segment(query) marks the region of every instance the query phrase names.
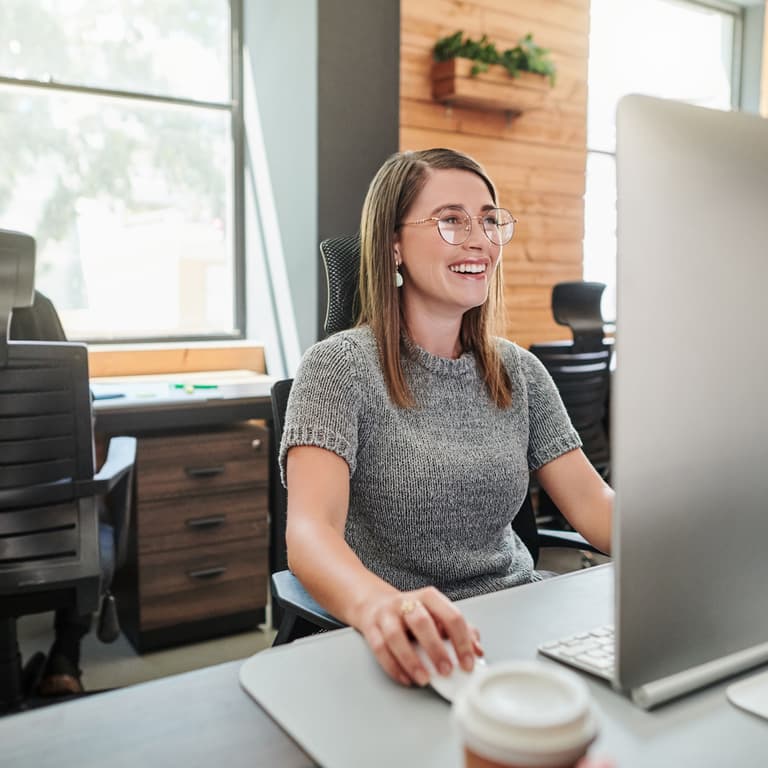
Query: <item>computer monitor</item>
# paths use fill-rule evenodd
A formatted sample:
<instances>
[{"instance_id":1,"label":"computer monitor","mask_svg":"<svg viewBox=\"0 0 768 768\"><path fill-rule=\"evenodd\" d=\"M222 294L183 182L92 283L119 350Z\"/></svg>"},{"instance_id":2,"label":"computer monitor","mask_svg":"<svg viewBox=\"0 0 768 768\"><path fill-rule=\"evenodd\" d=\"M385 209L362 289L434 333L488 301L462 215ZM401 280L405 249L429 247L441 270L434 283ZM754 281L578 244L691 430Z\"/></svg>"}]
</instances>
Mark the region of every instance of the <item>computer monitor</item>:
<instances>
[{"instance_id":1,"label":"computer monitor","mask_svg":"<svg viewBox=\"0 0 768 768\"><path fill-rule=\"evenodd\" d=\"M628 96L621 101L617 115L618 264L616 368L612 393L612 479L617 494L613 550L616 558L616 682L623 690L652 692L656 681L666 681L666 696L768 661L768 368L765 308L768 298L768 121L753 115L712 110L643 96Z\"/></svg>"}]
</instances>

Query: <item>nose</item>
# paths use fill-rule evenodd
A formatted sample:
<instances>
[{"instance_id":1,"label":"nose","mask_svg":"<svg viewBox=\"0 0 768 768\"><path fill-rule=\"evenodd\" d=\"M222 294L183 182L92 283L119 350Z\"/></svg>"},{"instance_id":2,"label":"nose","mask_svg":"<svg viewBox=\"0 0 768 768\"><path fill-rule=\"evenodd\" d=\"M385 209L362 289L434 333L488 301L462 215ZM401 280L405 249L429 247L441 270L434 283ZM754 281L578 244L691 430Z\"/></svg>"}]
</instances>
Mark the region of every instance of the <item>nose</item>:
<instances>
[{"instance_id":1,"label":"nose","mask_svg":"<svg viewBox=\"0 0 768 768\"><path fill-rule=\"evenodd\" d=\"M469 235L463 245L468 249L479 250L483 249L486 243L490 244L483 230L482 222L477 218L471 218L471 226Z\"/></svg>"}]
</instances>

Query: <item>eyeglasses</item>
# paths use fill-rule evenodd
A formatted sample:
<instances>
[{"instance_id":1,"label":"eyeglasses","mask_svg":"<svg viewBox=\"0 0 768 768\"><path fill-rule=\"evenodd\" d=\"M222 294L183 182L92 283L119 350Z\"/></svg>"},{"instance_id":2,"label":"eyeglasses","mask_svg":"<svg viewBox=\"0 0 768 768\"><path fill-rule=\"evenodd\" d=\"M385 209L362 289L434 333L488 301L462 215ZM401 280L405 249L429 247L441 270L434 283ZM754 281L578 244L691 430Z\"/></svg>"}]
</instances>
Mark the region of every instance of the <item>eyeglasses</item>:
<instances>
[{"instance_id":1,"label":"eyeglasses","mask_svg":"<svg viewBox=\"0 0 768 768\"><path fill-rule=\"evenodd\" d=\"M512 239L517 221L508 209L500 208L493 208L486 211L480 216L473 217L462 207L447 207L440 210L437 215L414 221L402 222L401 226L424 224L430 222L435 222L441 238L447 243L453 245L459 245L465 242L469 237L471 232L473 218L481 223L484 234L492 244L501 246L507 244Z\"/></svg>"}]
</instances>

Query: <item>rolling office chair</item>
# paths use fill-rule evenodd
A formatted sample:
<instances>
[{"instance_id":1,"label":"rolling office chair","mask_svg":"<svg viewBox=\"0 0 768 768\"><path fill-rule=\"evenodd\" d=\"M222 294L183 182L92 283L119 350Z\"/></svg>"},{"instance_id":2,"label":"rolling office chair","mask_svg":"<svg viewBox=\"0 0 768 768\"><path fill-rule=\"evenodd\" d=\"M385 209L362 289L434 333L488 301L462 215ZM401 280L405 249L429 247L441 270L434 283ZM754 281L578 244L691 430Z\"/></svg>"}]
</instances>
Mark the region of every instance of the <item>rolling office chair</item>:
<instances>
[{"instance_id":1,"label":"rolling office chair","mask_svg":"<svg viewBox=\"0 0 768 768\"><path fill-rule=\"evenodd\" d=\"M105 464L95 475L87 351L84 344L53 342L20 342L8 340L12 310L32 304L35 240L23 234L0 230L0 713L26 708L43 702L34 699L35 681L45 659L40 653L23 669L18 645L16 624L18 616L71 607L79 614L94 612L102 605L98 636L108 642L119 636L114 602L109 592L112 574L125 558L136 443L135 438L112 438ZM98 502L102 496L107 500L103 508ZM99 523L102 514L110 520Z\"/></svg>"},{"instance_id":2,"label":"rolling office chair","mask_svg":"<svg viewBox=\"0 0 768 768\"><path fill-rule=\"evenodd\" d=\"M359 238L346 236L324 240L319 246L326 274L328 299L324 327L328 335L352 327L357 313L357 288L359 276ZM280 645L313 633L340 628L344 625L322 608L306 591L299 581L287 568L287 558L284 548L273 560L285 569L273 574L271 579L273 604L279 606L281 618L274 645ZM538 529L529 493L513 522L513 528L531 553L535 564L541 547L555 546L597 552L579 533ZM271 391L274 433L272 460L277 463L287 405L292 379L275 382ZM275 495L276 508L272 510L272 525L277 527L277 541L285 542L286 508L287 496L281 487Z\"/></svg>"},{"instance_id":3,"label":"rolling office chair","mask_svg":"<svg viewBox=\"0 0 768 768\"><path fill-rule=\"evenodd\" d=\"M570 418L582 440L584 453L606 482L610 477L610 452L608 422L608 408L612 343L604 338L604 322L601 311L601 298L606 284L594 282L565 282L554 285L552 295L552 309L555 321L572 329L572 340L530 345L530 351L539 358L554 380ZM566 526L563 516L545 493L539 491L538 519Z\"/></svg>"}]
</instances>

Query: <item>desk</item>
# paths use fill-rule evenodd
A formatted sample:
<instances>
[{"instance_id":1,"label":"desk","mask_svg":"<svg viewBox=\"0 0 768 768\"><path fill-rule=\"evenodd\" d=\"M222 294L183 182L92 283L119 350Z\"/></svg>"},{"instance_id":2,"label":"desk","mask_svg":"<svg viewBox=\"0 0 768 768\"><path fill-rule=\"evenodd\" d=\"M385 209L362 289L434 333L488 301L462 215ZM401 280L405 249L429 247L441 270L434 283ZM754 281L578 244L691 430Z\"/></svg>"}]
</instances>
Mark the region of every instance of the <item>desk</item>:
<instances>
[{"instance_id":1,"label":"desk","mask_svg":"<svg viewBox=\"0 0 768 768\"><path fill-rule=\"evenodd\" d=\"M70 703L0 719L3 764L20 768L58 768L62 758L82 768L101 766L108 761L120 766L166 766L303 768L314 764L237 684L239 663L234 662ZM349 748L348 756L355 766L401 768L456 767L461 763L448 726L448 706L427 690L401 689L383 677L359 635L348 628L257 654L250 663L270 716L280 722L291 709L304 711L319 732L329 727L331 737ZM768 745L768 723L728 705L724 683L649 712L638 709L603 683L586 678L597 707L602 729L592 753L613 757L618 768L720 768L729 764L744 768L765 768ZM533 658L539 642L611 619L612 568L603 567L462 602L462 610L484 630L483 639L489 659ZM339 768L318 755L314 754L326 768Z\"/></svg>"},{"instance_id":2,"label":"desk","mask_svg":"<svg viewBox=\"0 0 768 768\"><path fill-rule=\"evenodd\" d=\"M277 479L268 457L271 440L271 377L244 371L227 371L101 379L93 379L95 431L102 438L123 434L138 436L136 505L132 516L127 565L117 573L115 585L123 630L139 652L250 628L264 619L270 552L279 551L270 540L267 516ZM267 427L244 423L253 419L267 420Z\"/></svg>"},{"instance_id":3,"label":"desk","mask_svg":"<svg viewBox=\"0 0 768 768\"><path fill-rule=\"evenodd\" d=\"M266 376L254 376L253 382L224 385L213 390L196 390L189 394L183 391L170 389L168 381L163 381L156 377L133 377L129 379L91 379L91 387L95 396L117 394L124 395L113 399L96 399L93 404L96 432L104 434L120 434L150 431L163 431L171 429L204 427L252 419L272 420L270 389L274 379Z\"/></svg>"}]
</instances>

